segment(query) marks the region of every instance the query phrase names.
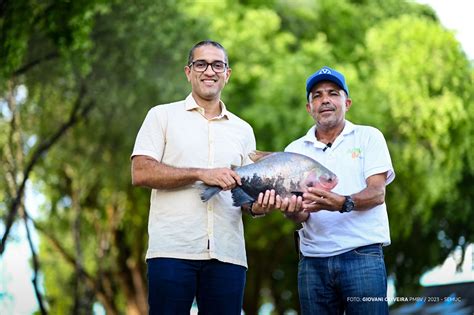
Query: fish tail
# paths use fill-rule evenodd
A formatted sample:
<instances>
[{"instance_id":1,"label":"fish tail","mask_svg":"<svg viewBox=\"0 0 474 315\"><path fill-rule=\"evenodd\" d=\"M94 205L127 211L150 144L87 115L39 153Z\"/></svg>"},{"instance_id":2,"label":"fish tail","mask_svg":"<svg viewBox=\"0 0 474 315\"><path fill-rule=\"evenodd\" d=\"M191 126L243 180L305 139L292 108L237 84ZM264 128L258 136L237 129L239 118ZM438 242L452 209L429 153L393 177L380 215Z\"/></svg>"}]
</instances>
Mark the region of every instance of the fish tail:
<instances>
[{"instance_id":1,"label":"fish tail","mask_svg":"<svg viewBox=\"0 0 474 315\"><path fill-rule=\"evenodd\" d=\"M249 195L240 187L235 187L237 188L232 189L232 193L233 205L236 206L240 206L253 203L255 199Z\"/></svg>"},{"instance_id":2,"label":"fish tail","mask_svg":"<svg viewBox=\"0 0 474 315\"><path fill-rule=\"evenodd\" d=\"M200 196L202 201L205 202L206 202L222 190L220 187L216 186L206 186L207 188L202 192Z\"/></svg>"}]
</instances>

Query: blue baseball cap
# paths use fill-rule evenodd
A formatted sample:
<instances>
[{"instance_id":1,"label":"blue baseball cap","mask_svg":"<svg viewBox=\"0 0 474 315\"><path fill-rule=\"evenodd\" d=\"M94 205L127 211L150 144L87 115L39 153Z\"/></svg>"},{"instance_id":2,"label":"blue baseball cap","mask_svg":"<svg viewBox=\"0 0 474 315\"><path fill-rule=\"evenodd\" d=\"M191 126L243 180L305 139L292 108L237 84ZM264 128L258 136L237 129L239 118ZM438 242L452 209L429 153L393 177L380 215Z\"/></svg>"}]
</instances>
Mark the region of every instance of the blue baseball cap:
<instances>
[{"instance_id":1,"label":"blue baseball cap","mask_svg":"<svg viewBox=\"0 0 474 315\"><path fill-rule=\"evenodd\" d=\"M306 84L307 100L312 88L318 83L322 81L330 81L338 85L342 89L349 95L349 90L344 77L341 73L337 71L326 66L324 66L313 74L307 79Z\"/></svg>"}]
</instances>

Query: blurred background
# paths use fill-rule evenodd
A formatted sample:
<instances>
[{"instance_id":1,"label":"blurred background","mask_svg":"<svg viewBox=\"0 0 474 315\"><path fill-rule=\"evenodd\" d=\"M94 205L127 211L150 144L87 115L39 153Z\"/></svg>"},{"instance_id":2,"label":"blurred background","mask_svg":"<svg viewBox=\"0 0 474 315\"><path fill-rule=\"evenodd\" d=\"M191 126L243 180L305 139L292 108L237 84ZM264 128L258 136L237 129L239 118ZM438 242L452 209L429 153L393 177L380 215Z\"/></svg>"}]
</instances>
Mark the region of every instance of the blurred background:
<instances>
[{"instance_id":1,"label":"blurred background","mask_svg":"<svg viewBox=\"0 0 474 315\"><path fill-rule=\"evenodd\" d=\"M389 278L389 299L392 314L412 314L417 313L472 314L474 307L473 235L474 227L474 85L473 50L469 56L456 34L441 22L437 12L424 1L382 0L241 0L203 1L141 0L0 0L0 240L0 314L146 314L146 266L144 257L147 246L147 223L150 190L131 187L129 159L136 135L148 109L158 104L181 100L191 91L183 71L189 50L198 41L211 38L226 46L233 71L222 97L229 109L249 122L254 127L258 149L280 151L295 138L302 136L313 123L305 109L305 79L324 64L345 73L354 103L347 118L355 123L372 125L384 132L398 177L386 189L392 244L384 250ZM260 219L244 218L249 265L244 305L245 314L299 314L296 282L297 262L292 232L299 227L275 213ZM461 1L450 1L458 16L462 16ZM415 297L439 297L429 303Z\"/></svg>"}]
</instances>

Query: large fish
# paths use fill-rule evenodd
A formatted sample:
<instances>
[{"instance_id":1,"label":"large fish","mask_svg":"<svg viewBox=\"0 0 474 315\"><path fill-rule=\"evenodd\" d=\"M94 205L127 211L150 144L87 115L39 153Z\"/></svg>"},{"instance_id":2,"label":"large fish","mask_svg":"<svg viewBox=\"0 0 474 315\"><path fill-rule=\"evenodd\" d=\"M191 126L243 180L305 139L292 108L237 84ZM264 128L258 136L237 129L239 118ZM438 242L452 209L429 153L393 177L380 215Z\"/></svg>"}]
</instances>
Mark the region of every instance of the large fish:
<instances>
[{"instance_id":1,"label":"large fish","mask_svg":"<svg viewBox=\"0 0 474 315\"><path fill-rule=\"evenodd\" d=\"M337 184L338 180L336 175L318 162L311 158L297 153L283 152L268 153L257 151L249 156L255 163L233 169L241 177L242 185L231 189L234 206L240 206L253 203L258 197L259 193L268 190L274 189L277 195L279 195L283 198L293 195L301 196L307 187L315 187L329 191L333 189ZM204 203L222 190L219 186L207 186L201 194L201 199Z\"/></svg>"}]
</instances>

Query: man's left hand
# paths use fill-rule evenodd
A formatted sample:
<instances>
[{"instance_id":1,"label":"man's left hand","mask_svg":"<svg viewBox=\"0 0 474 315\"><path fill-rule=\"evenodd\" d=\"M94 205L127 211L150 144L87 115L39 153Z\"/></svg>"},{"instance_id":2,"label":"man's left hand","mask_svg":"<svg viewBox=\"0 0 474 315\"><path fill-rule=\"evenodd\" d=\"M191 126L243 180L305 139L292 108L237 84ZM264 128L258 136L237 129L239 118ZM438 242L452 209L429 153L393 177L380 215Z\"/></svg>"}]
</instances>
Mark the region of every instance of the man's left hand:
<instances>
[{"instance_id":1,"label":"man's left hand","mask_svg":"<svg viewBox=\"0 0 474 315\"><path fill-rule=\"evenodd\" d=\"M312 187L309 187L303 195L303 210L307 212L314 212L322 210L335 211L339 211L341 208L344 201L344 196L331 192Z\"/></svg>"},{"instance_id":2,"label":"man's left hand","mask_svg":"<svg viewBox=\"0 0 474 315\"><path fill-rule=\"evenodd\" d=\"M268 190L263 193L259 193L258 199L254 202L251 209L252 213L256 214L257 215L264 214L268 213L273 210L276 209L276 195L275 190L271 189L273 190Z\"/></svg>"}]
</instances>

